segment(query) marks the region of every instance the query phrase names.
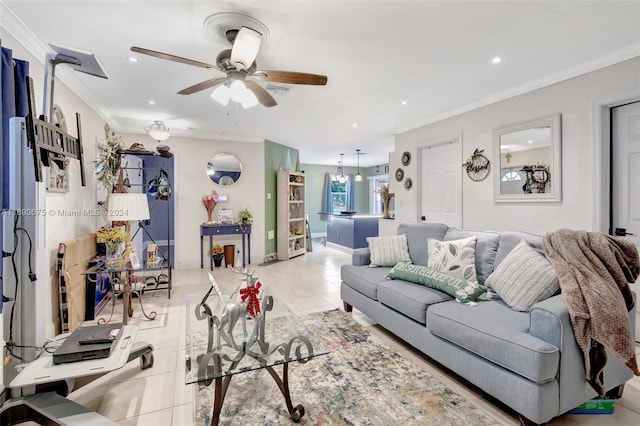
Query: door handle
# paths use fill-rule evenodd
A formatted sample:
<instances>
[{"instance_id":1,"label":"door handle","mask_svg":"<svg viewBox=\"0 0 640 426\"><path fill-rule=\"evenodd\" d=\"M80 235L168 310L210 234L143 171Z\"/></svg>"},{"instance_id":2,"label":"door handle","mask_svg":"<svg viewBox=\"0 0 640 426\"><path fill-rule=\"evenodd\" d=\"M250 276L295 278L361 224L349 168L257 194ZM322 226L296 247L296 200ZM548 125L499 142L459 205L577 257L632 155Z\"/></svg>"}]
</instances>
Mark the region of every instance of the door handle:
<instances>
[{"instance_id":1,"label":"door handle","mask_svg":"<svg viewBox=\"0 0 640 426\"><path fill-rule=\"evenodd\" d=\"M626 232L626 228L615 228L615 235L618 236L634 235L635 234L631 233Z\"/></svg>"}]
</instances>

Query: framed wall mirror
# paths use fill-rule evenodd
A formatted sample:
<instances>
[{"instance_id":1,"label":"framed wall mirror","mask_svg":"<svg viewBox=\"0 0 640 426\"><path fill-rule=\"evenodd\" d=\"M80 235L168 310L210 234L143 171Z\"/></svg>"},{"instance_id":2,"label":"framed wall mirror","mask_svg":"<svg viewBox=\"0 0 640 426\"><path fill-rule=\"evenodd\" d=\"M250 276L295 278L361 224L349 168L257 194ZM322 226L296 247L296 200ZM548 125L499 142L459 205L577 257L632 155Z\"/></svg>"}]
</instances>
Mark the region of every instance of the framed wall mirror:
<instances>
[{"instance_id":1,"label":"framed wall mirror","mask_svg":"<svg viewBox=\"0 0 640 426\"><path fill-rule=\"evenodd\" d=\"M495 202L561 202L561 184L562 180L561 165L561 117L559 113L549 116L494 130L494 198Z\"/></svg>"},{"instance_id":2,"label":"framed wall mirror","mask_svg":"<svg viewBox=\"0 0 640 426\"><path fill-rule=\"evenodd\" d=\"M242 174L242 163L234 155L227 153L218 153L209 159L206 169L206 172L209 178L216 184L223 186L227 186L235 184L240 178Z\"/></svg>"}]
</instances>

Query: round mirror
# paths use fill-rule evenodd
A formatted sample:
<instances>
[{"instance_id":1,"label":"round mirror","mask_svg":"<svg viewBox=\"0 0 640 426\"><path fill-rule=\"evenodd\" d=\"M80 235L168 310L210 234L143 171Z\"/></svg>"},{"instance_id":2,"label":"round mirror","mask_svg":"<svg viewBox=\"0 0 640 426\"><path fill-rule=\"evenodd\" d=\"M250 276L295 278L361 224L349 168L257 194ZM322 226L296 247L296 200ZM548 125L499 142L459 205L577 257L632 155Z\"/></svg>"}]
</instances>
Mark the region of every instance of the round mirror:
<instances>
[{"instance_id":1,"label":"round mirror","mask_svg":"<svg viewBox=\"0 0 640 426\"><path fill-rule=\"evenodd\" d=\"M242 172L242 164L234 155L226 153L217 153L208 161L206 170L209 178L215 183L222 186L226 186L234 184L240 179Z\"/></svg>"}]
</instances>

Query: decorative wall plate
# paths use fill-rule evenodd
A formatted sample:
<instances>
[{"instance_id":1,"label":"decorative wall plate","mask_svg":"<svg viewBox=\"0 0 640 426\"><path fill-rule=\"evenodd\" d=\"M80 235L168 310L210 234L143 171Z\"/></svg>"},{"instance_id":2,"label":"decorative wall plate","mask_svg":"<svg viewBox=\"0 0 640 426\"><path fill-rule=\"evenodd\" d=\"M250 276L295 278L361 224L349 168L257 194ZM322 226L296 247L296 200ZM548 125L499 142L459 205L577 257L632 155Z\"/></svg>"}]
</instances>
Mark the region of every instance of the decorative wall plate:
<instances>
[{"instance_id":1,"label":"decorative wall plate","mask_svg":"<svg viewBox=\"0 0 640 426\"><path fill-rule=\"evenodd\" d=\"M410 164L411 160L411 156L410 152L406 151L402 153L401 162L404 166L408 166Z\"/></svg>"},{"instance_id":2,"label":"decorative wall plate","mask_svg":"<svg viewBox=\"0 0 640 426\"><path fill-rule=\"evenodd\" d=\"M403 169L399 168L398 168L395 173L395 177L398 182L401 182L404 178L404 173Z\"/></svg>"},{"instance_id":3,"label":"decorative wall plate","mask_svg":"<svg viewBox=\"0 0 640 426\"><path fill-rule=\"evenodd\" d=\"M413 184L412 180L411 178L407 178L404 183L404 185L405 189L410 190L412 188Z\"/></svg>"},{"instance_id":4,"label":"decorative wall plate","mask_svg":"<svg viewBox=\"0 0 640 426\"><path fill-rule=\"evenodd\" d=\"M470 179L474 181L481 181L485 179L488 175L490 171L490 162L488 158L482 154L483 150L476 149L470 159L465 163L463 165Z\"/></svg>"}]
</instances>

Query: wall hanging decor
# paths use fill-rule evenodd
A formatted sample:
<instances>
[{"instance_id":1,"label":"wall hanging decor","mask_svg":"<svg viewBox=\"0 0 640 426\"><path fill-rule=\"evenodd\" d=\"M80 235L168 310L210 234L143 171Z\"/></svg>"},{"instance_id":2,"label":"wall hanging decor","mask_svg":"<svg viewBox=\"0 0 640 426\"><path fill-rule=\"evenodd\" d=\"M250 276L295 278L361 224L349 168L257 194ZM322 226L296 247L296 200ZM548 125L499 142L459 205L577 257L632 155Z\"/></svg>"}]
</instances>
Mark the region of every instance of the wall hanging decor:
<instances>
[{"instance_id":1,"label":"wall hanging decor","mask_svg":"<svg viewBox=\"0 0 640 426\"><path fill-rule=\"evenodd\" d=\"M469 178L474 181L481 181L485 179L489 174L490 170L490 162L488 158L482 154L485 150L475 149L472 155L463 165Z\"/></svg>"},{"instance_id":2,"label":"wall hanging decor","mask_svg":"<svg viewBox=\"0 0 640 426\"><path fill-rule=\"evenodd\" d=\"M411 160L411 153L407 151L404 151L401 158L401 162L404 166L408 166L410 164Z\"/></svg>"},{"instance_id":3,"label":"wall hanging decor","mask_svg":"<svg viewBox=\"0 0 640 426\"><path fill-rule=\"evenodd\" d=\"M403 169L399 168L398 168L395 173L395 177L398 182L400 182L402 181L404 177L404 173Z\"/></svg>"}]
</instances>

